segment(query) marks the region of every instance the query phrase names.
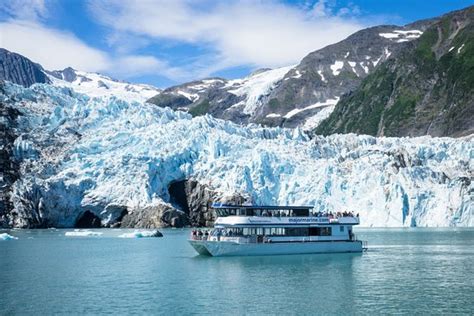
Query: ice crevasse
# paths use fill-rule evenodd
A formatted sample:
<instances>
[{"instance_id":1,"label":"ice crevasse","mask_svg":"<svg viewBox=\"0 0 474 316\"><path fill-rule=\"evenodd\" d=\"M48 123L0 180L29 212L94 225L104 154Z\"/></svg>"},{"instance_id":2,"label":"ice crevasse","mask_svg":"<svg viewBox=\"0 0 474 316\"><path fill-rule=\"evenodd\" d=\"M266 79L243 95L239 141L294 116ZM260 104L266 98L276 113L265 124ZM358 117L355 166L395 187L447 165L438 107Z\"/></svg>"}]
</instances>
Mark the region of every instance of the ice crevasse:
<instances>
[{"instance_id":1,"label":"ice crevasse","mask_svg":"<svg viewBox=\"0 0 474 316\"><path fill-rule=\"evenodd\" d=\"M12 200L16 209L34 208L35 216L43 217L56 226L71 226L79 213L87 209L93 211L103 222L112 221L118 216L115 205L122 205L130 209L140 208L170 202L168 186L174 181L192 178L208 186L223 196L237 193L248 198L255 204L278 205L314 205L315 209L331 211L352 211L361 215L361 226L473 226L473 174L474 142L472 137L456 139L423 137L413 138L378 138L352 134L310 138L300 129L265 128L255 125L243 126L206 116L192 118L189 114L140 102L129 102L113 97L92 97L76 93L72 89L40 84L27 88L5 83L0 96L5 103L21 112L17 120L18 137L14 143L14 155L21 165L21 177L12 186ZM24 199L33 200L32 206L24 206Z\"/></svg>"}]
</instances>

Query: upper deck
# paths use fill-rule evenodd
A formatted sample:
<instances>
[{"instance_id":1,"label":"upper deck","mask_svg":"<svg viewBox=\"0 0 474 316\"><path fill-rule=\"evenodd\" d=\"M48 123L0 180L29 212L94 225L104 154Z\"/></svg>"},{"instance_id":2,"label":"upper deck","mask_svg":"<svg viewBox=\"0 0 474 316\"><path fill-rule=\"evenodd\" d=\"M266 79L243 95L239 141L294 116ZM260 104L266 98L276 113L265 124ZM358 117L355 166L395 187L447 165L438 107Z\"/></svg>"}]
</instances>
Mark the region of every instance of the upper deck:
<instances>
[{"instance_id":1,"label":"upper deck","mask_svg":"<svg viewBox=\"0 0 474 316\"><path fill-rule=\"evenodd\" d=\"M244 206L222 205L212 205L218 218L215 222L215 226L306 226L334 224L345 225L359 225L359 217L349 212L325 212L313 211L313 207L309 206Z\"/></svg>"}]
</instances>

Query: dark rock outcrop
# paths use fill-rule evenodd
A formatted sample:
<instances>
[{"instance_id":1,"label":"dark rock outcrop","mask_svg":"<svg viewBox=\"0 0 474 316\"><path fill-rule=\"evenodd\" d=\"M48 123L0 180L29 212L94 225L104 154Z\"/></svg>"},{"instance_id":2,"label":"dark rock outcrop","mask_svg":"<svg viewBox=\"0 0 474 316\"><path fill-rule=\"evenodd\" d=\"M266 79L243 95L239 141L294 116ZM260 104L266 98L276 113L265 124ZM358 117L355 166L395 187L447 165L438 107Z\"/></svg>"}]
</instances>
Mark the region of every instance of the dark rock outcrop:
<instances>
[{"instance_id":1,"label":"dark rock outcrop","mask_svg":"<svg viewBox=\"0 0 474 316\"><path fill-rule=\"evenodd\" d=\"M169 189L171 202L186 213L190 225L195 227L212 226L215 219L215 215L210 206L214 203L221 203L238 205L251 202L249 198L244 197L238 194L234 194L229 196L224 196L220 193L194 179L188 179L174 182L170 184Z\"/></svg>"},{"instance_id":2,"label":"dark rock outcrop","mask_svg":"<svg viewBox=\"0 0 474 316\"><path fill-rule=\"evenodd\" d=\"M148 207L129 211L122 219L120 227L129 228L146 228L169 227L183 227L189 224L185 213L176 209L171 206L166 204L163 204L158 206Z\"/></svg>"},{"instance_id":3,"label":"dark rock outcrop","mask_svg":"<svg viewBox=\"0 0 474 316\"><path fill-rule=\"evenodd\" d=\"M77 228L100 228L101 226L101 222L100 218L93 213L89 211L85 211L77 220L75 226Z\"/></svg>"},{"instance_id":4,"label":"dark rock outcrop","mask_svg":"<svg viewBox=\"0 0 474 316\"><path fill-rule=\"evenodd\" d=\"M25 87L28 87L35 83L51 83L41 66L33 62L24 56L14 53L0 47L0 80L7 80Z\"/></svg>"},{"instance_id":5,"label":"dark rock outcrop","mask_svg":"<svg viewBox=\"0 0 474 316\"><path fill-rule=\"evenodd\" d=\"M19 178L19 166L18 162L14 157L14 141L17 137L16 130L16 119L20 114L17 110L10 107L3 101L0 101L0 184L0 227L6 227L11 226L8 219L10 213L13 209L13 205L11 199L11 190L12 184ZM0 84L0 89L2 89L1 82Z\"/></svg>"}]
</instances>

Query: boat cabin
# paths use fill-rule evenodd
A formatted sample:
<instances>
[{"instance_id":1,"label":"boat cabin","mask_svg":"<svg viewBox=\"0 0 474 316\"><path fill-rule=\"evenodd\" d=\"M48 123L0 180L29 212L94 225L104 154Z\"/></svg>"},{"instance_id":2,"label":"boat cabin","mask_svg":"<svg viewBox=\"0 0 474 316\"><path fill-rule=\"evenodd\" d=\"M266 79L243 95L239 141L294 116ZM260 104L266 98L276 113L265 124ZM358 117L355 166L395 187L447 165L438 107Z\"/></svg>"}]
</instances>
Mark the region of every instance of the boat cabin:
<instances>
[{"instance_id":1,"label":"boat cabin","mask_svg":"<svg viewBox=\"0 0 474 316\"><path fill-rule=\"evenodd\" d=\"M235 240L239 242L277 242L300 241L326 241L353 240L355 237L352 231L352 225L359 225L359 218L350 212L324 212L314 211L312 206L248 206L212 205L217 215L214 229L203 233L195 238L204 238L208 240Z\"/></svg>"}]
</instances>

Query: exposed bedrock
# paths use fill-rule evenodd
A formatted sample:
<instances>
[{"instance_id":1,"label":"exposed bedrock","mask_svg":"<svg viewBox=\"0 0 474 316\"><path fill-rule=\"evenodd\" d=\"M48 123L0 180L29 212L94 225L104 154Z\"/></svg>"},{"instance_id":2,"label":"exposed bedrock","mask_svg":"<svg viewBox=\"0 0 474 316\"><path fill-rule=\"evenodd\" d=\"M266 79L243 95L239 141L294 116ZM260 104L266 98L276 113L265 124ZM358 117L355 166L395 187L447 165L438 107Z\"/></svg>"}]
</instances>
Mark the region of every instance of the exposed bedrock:
<instances>
[{"instance_id":1,"label":"exposed bedrock","mask_svg":"<svg viewBox=\"0 0 474 316\"><path fill-rule=\"evenodd\" d=\"M13 208L13 205L11 201L11 186L19 178L18 170L19 168L18 163L14 158L14 141L17 137L15 120L20 115L19 111L10 107L3 102L0 101L0 227L9 227L8 216Z\"/></svg>"},{"instance_id":2,"label":"exposed bedrock","mask_svg":"<svg viewBox=\"0 0 474 316\"><path fill-rule=\"evenodd\" d=\"M144 208L136 209L126 214L122 219L120 227L131 228L146 228L169 227L184 227L188 223L186 214L166 204L145 207Z\"/></svg>"},{"instance_id":3,"label":"exposed bedrock","mask_svg":"<svg viewBox=\"0 0 474 316\"><path fill-rule=\"evenodd\" d=\"M250 199L237 193L230 195L223 195L218 191L213 189L206 185L202 184L195 179L189 179L171 182L168 188L170 199L170 203L185 213L191 226L212 226L215 219L214 213L210 207L212 203L242 204L250 202Z\"/></svg>"}]
</instances>

